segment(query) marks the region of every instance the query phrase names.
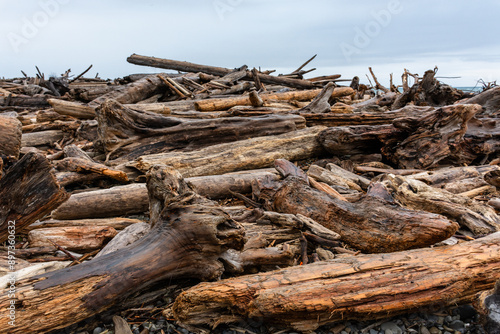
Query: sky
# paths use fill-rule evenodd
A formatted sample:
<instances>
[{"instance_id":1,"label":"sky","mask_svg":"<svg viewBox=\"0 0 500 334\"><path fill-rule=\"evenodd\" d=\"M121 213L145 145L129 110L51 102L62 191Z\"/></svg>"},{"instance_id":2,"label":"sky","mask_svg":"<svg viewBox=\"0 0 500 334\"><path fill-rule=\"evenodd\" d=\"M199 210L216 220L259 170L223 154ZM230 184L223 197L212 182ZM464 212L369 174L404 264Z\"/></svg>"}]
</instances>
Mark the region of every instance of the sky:
<instances>
[{"instance_id":1,"label":"sky","mask_svg":"<svg viewBox=\"0 0 500 334\"><path fill-rule=\"evenodd\" d=\"M188 0L180 1L158 0L0 0L0 78L21 77L21 70L31 76L36 74L35 64L46 75L60 75L70 68L73 75L79 74L92 63L93 67L86 77L117 78L133 73L151 73L165 71L126 63L126 58L133 53L223 67L234 68L245 65L284 74L292 72L313 55L318 55L305 69L317 68L305 78L324 75L341 74L345 80L359 75L361 82L367 83L368 66L371 66L382 84L388 85L390 73L394 74L394 84L401 84L401 75L405 69L422 76L426 70L438 67L438 77L461 77L439 79L455 87L474 86L480 78L487 82L500 79L500 36L497 25L500 1L428 0L415 1L403 0L365 0L349 1L329 0Z\"/></svg>"}]
</instances>

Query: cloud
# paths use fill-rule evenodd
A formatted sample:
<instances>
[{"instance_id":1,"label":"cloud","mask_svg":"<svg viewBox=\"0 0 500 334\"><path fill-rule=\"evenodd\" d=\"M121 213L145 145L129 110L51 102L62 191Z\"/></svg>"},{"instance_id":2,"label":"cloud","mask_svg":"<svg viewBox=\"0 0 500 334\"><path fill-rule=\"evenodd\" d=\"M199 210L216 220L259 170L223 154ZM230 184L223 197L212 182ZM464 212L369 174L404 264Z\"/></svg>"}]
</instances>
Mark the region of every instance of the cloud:
<instances>
[{"instance_id":1,"label":"cloud","mask_svg":"<svg viewBox=\"0 0 500 334\"><path fill-rule=\"evenodd\" d=\"M95 64L89 75L99 72L101 77L119 77L135 72L149 72L158 70L127 64L126 57L134 53L228 67L248 66L275 69L282 73L292 71L317 52L318 56L309 66L318 68L310 76L338 73L349 78L355 75L363 77L369 65L377 68L378 77L388 78L390 71L398 78L405 67L422 72L437 65L445 72L464 76L457 83L470 85L480 77L497 75L490 69L498 67L500 44L496 36L496 15L500 8L500 3L488 0L472 4L468 1L434 1L424 0L417 2L402 0L344 2L321 0L304 1L290 0L215 0L207 1L197 0L175 1L146 0L141 2L129 0L86 1L72 0L25 0L21 2L6 1L0 2L0 49L0 76L10 77L19 76L21 69L33 76L35 64L46 72L61 73L71 67L76 74L91 64ZM26 20L33 22L34 15L43 11L43 4L61 1L59 10L25 43L20 44L17 52L7 37L9 33L21 34ZM391 14L387 22L380 15L397 3L402 9ZM369 35L369 43L356 45L356 38L359 31ZM352 45L359 50L346 58L342 45Z\"/></svg>"}]
</instances>

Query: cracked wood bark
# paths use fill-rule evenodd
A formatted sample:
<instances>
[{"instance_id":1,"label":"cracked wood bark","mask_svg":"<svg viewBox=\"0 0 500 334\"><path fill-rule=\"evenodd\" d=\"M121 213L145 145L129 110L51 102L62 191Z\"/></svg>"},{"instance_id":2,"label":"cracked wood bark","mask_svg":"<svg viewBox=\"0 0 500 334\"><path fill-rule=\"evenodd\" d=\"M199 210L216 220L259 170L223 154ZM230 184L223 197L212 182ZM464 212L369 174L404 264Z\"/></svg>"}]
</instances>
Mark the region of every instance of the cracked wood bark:
<instances>
[{"instance_id":1,"label":"cracked wood bark","mask_svg":"<svg viewBox=\"0 0 500 334\"><path fill-rule=\"evenodd\" d=\"M500 232L471 242L464 242L457 245L413 250L387 254L361 255L293 267L275 271L229 279L211 283L201 283L181 293L175 301L173 308L175 318L181 323L188 326L206 326L210 329L218 324L236 322L249 318L265 323L306 332L313 330L322 325L340 321L383 318L396 314L410 312L434 305L453 305L472 301L478 292L492 288L500 276Z\"/></svg>"},{"instance_id":2,"label":"cracked wood bark","mask_svg":"<svg viewBox=\"0 0 500 334\"><path fill-rule=\"evenodd\" d=\"M482 108L478 105L453 105L440 108L425 114L420 117L405 117L394 120L391 125L366 126L357 126L330 128L322 132L318 137L325 149L333 154L339 155L382 153L387 160L402 168L431 168L446 165L468 164L476 158L464 137L469 120Z\"/></svg>"},{"instance_id":3,"label":"cracked wood bark","mask_svg":"<svg viewBox=\"0 0 500 334\"><path fill-rule=\"evenodd\" d=\"M15 226L14 232L17 234L29 225L49 213L70 197L59 185L51 171L52 167L45 157L40 154L28 153L7 171L5 175L0 179L0 242L4 242L13 228L8 226ZM15 225L10 224L11 220Z\"/></svg>"},{"instance_id":4,"label":"cracked wood bark","mask_svg":"<svg viewBox=\"0 0 500 334\"><path fill-rule=\"evenodd\" d=\"M304 107L298 110L299 113L303 112L306 113L320 114L321 113L327 113L331 111L330 109L331 107L329 101L335 89L335 84L330 81L323 89L311 102L311 103Z\"/></svg>"},{"instance_id":5,"label":"cracked wood bark","mask_svg":"<svg viewBox=\"0 0 500 334\"><path fill-rule=\"evenodd\" d=\"M197 101L195 103L196 110L201 111L216 111L225 110L238 105L246 105L250 106L251 104L250 100L248 96L237 96L239 97L225 98L216 98ZM306 101L314 98L323 91L320 89L310 89L312 90L293 91L278 93L274 93L260 94L260 96L265 103L275 100L280 101L287 101L291 100ZM352 95L353 91L351 87L340 87L333 90L331 97L339 97Z\"/></svg>"},{"instance_id":6,"label":"cracked wood bark","mask_svg":"<svg viewBox=\"0 0 500 334\"><path fill-rule=\"evenodd\" d=\"M443 216L427 212L407 209L396 204L385 187L379 183L372 184L367 194L357 201L352 203L333 198L326 194L310 187L304 179L290 174L284 181L257 185L257 189L254 193L262 199L266 200L266 206L278 212L297 214L301 214L314 220L331 230L341 235L343 241L355 248L372 253L389 252L428 246L448 238L458 230L458 224L450 221ZM275 165L295 167L289 161L277 160Z\"/></svg>"},{"instance_id":7,"label":"cracked wood bark","mask_svg":"<svg viewBox=\"0 0 500 334\"><path fill-rule=\"evenodd\" d=\"M192 150L211 145L236 141L253 137L275 135L296 130L305 127L305 121L302 117L294 115L273 115L249 118L235 117L198 120L187 120L171 117L166 117L155 113L135 111L109 99L97 109L99 144L103 145L108 159L122 161L129 161L144 155L173 151L179 149Z\"/></svg>"},{"instance_id":8,"label":"cracked wood bark","mask_svg":"<svg viewBox=\"0 0 500 334\"><path fill-rule=\"evenodd\" d=\"M17 118L4 116L0 114L0 159L7 161L16 161L19 157L19 152L21 147L22 129L22 124Z\"/></svg>"},{"instance_id":9,"label":"cracked wood bark","mask_svg":"<svg viewBox=\"0 0 500 334\"><path fill-rule=\"evenodd\" d=\"M140 183L130 184L131 185L118 186L107 189L79 193L71 195L67 202L63 204L52 212L52 218L60 220L122 216L129 214L146 212L148 208L148 200L146 186ZM250 173L209 176L187 178L186 181L190 183L198 193L209 198L218 199L232 196L229 190L240 193L250 193L252 188L251 184L256 180L264 178L269 178L272 180L277 180L278 176L272 173L255 171Z\"/></svg>"},{"instance_id":10,"label":"cracked wood bark","mask_svg":"<svg viewBox=\"0 0 500 334\"><path fill-rule=\"evenodd\" d=\"M150 57L134 54L126 59L130 63L138 65L154 67L181 71L186 72L201 72L213 75L224 76L234 71L234 70L226 68L203 65L188 62L152 57ZM295 79L273 76L261 73L257 73L261 82L265 83L282 85L292 87L304 89L308 89L317 87L316 84L307 80ZM251 72L247 71L246 80L253 80L253 76Z\"/></svg>"},{"instance_id":11,"label":"cracked wood bark","mask_svg":"<svg viewBox=\"0 0 500 334\"><path fill-rule=\"evenodd\" d=\"M417 210L423 210L445 216L465 227L476 235L482 235L500 231L500 219L493 209L479 202L463 196L453 194L445 190L432 187L420 181L400 176L385 175L379 181L383 183L391 192L395 199L406 207Z\"/></svg>"},{"instance_id":12,"label":"cracked wood bark","mask_svg":"<svg viewBox=\"0 0 500 334\"><path fill-rule=\"evenodd\" d=\"M274 160L282 158L292 160L304 159L319 155L322 150L317 140L317 135L325 128L321 127L313 127L279 135L254 138L231 143L220 144L211 146L200 150L188 152L175 152L142 156L129 165L143 171L148 170L152 165L160 163L172 166L180 171L185 177L222 174L235 171L262 168L272 166Z\"/></svg>"},{"instance_id":13,"label":"cracked wood bark","mask_svg":"<svg viewBox=\"0 0 500 334\"><path fill-rule=\"evenodd\" d=\"M152 221L153 226L150 233L132 245L88 262L16 282L16 321L14 327L9 327L11 334L24 333L35 329L40 333L63 328L117 305L132 293L138 291L162 280L190 277L205 280L220 277L224 266L218 261L219 255L229 248L241 248L243 241L243 231L216 203L200 196L192 191L176 170L162 166L156 166L148 173L148 187L152 216L158 217L158 221ZM0 307L6 309L11 303L5 288L0 295ZM8 317L1 317L0 325L7 328Z\"/></svg>"}]
</instances>

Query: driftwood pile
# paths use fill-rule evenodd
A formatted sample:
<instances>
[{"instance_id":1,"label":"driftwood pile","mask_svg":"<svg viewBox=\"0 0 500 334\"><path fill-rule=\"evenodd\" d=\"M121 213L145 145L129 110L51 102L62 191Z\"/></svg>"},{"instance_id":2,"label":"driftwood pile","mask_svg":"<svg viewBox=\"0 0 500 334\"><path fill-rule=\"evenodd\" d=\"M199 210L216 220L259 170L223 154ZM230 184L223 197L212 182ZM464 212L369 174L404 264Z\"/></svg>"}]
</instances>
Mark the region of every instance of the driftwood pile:
<instances>
[{"instance_id":1,"label":"driftwood pile","mask_svg":"<svg viewBox=\"0 0 500 334\"><path fill-rule=\"evenodd\" d=\"M137 74L113 81L64 76L45 80L42 72L35 78L0 81L0 239L4 243L2 273L12 275L6 261L16 258L15 298L8 293L12 286L4 275L0 303L3 310L15 304L15 325L10 327L8 317L0 318L1 328L9 328L9 333L46 332L60 329L106 311L117 312L161 298L170 284L184 280L183 291L162 313L193 331L208 331L222 324L257 318L269 326L306 332L343 319L375 319L432 306L474 302L485 312L497 305L499 287L491 292L500 277L500 156L500 87L491 88L473 96L437 81L434 69L419 77L404 70L402 87L383 88L371 70L375 86L362 85L356 76L347 88L339 86L340 75L303 79L305 64L288 75L273 76L270 71L222 68L135 55L128 57L129 63L180 71L176 74ZM484 315L493 328L495 318ZM9 237L15 224L15 242Z\"/></svg>"}]
</instances>

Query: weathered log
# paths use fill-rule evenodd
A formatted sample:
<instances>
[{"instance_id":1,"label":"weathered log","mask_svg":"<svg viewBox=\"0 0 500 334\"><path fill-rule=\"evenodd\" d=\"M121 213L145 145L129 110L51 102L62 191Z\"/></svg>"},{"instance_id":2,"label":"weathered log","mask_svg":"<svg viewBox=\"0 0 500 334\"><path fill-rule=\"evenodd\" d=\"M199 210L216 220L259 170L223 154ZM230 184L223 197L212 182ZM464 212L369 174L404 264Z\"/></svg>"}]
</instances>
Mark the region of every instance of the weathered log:
<instances>
[{"instance_id":1,"label":"weathered log","mask_svg":"<svg viewBox=\"0 0 500 334\"><path fill-rule=\"evenodd\" d=\"M456 245L413 250L388 254L359 255L264 273L233 278L211 283L202 283L181 293L175 301L173 308L175 319L187 326L205 326L211 329L218 324L252 320L305 332L313 330L322 325L353 319L358 320L384 318L392 315L420 310L435 305L443 306L471 302L479 291L490 289L500 277L500 232L471 242L464 242Z\"/></svg>"},{"instance_id":2,"label":"weathered log","mask_svg":"<svg viewBox=\"0 0 500 334\"><path fill-rule=\"evenodd\" d=\"M499 313L500 307L500 280L498 280L494 288L489 291L485 291L479 294L477 299L474 304L479 310L484 327L486 333L491 334L500 334L500 317Z\"/></svg>"},{"instance_id":3,"label":"weathered log","mask_svg":"<svg viewBox=\"0 0 500 334\"><path fill-rule=\"evenodd\" d=\"M9 161L16 161L19 157L19 152L21 147L22 125L20 121L17 118L4 116L0 114L0 158Z\"/></svg>"},{"instance_id":4,"label":"weathered log","mask_svg":"<svg viewBox=\"0 0 500 334\"><path fill-rule=\"evenodd\" d=\"M224 269L218 258L228 248L242 248L243 231L217 204L194 193L184 181L179 173L167 167L157 166L148 174L148 190L151 197L164 204L151 208L160 212L152 212L152 216L158 217L150 233L130 246L88 262L16 282L16 318L14 327L8 325L8 317L1 317L0 325L9 328L10 334L23 333L35 329L40 333L62 328L117 305L133 293L163 280L175 279L189 277L205 280L219 277ZM8 290L4 289L0 295L0 307L7 309L11 300L8 296Z\"/></svg>"},{"instance_id":5,"label":"weathered log","mask_svg":"<svg viewBox=\"0 0 500 334\"><path fill-rule=\"evenodd\" d=\"M200 150L182 153L168 153L142 156L134 162L129 165L143 171L148 170L152 165L160 163L170 165L179 170L184 177L221 174L238 170L245 170L272 166L274 160L282 158L292 160L299 160L319 155L322 151L316 137L325 128L321 127L313 127L279 135L254 138L231 143L214 145Z\"/></svg>"},{"instance_id":6,"label":"weathered log","mask_svg":"<svg viewBox=\"0 0 500 334\"><path fill-rule=\"evenodd\" d=\"M97 118L99 125L99 144L103 146L108 159L119 159L119 161L129 161L144 155L173 151L179 149L192 150L211 145L262 136L274 135L296 130L305 127L305 121L302 117L293 115L273 115L251 118L241 118L237 117L187 121L177 118L164 116L148 112L138 112L125 107L114 101L108 100L97 109Z\"/></svg>"},{"instance_id":7,"label":"weathered log","mask_svg":"<svg viewBox=\"0 0 500 334\"><path fill-rule=\"evenodd\" d=\"M470 163L476 156L469 148L464 136L467 130L467 122L482 108L478 105L454 105L440 108L434 111L429 112L418 118L405 117L394 120L393 125L339 127L327 129L317 137L325 149L334 154L341 155L377 153L381 152L386 159L403 168L428 168L448 165Z\"/></svg>"},{"instance_id":8,"label":"weathered log","mask_svg":"<svg viewBox=\"0 0 500 334\"><path fill-rule=\"evenodd\" d=\"M489 89L478 94L470 98L462 100L457 103L464 104L478 104L482 106L485 114L493 114L498 112L500 108L500 87L496 87Z\"/></svg>"},{"instance_id":9,"label":"weathered log","mask_svg":"<svg viewBox=\"0 0 500 334\"><path fill-rule=\"evenodd\" d=\"M391 176L390 174L384 176L380 181L390 190L395 199L406 207L417 210L423 210L445 216L465 227L475 234L480 235L488 234L493 232L500 231L500 217L488 206L464 196L454 194L442 189L432 187L420 181L400 176Z\"/></svg>"},{"instance_id":10,"label":"weathered log","mask_svg":"<svg viewBox=\"0 0 500 334\"><path fill-rule=\"evenodd\" d=\"M179 61L161 58L150 57L134 54L126 59L130 63L138 65L155 67L186 72L201 72L213 75L224 76L232 72L234 70L226 68L202 65L192 63L183 61ZM264 83L278 84L303 89L308 89L316 87L316 85L308 80L294 79L283 77L277 77L260 73L258 75L260 81ZM253 80L252 74L249 70L247 74L247 80Z\"/></svg>"},{"instance_id":11,"label":"weathered log","mask_svg":"<svg viewBox=\"0 0 500 334\"><path fill-rule=\"evenodd\" d=\"M388 191L379 183L372 184L367 194L359 200L352 203L333 198L324 193L310 187L304 179L290 175L284 181L257 185L258 189L254 192L262 199L266 199L266 207L279 212L297 214L299 213L316 221L331 230L341 235L343 241L356 248L366 252L374 253L395 251L428 246L448 238L458 230L458 224L450 221L443 216L427 212L410 210L402 207L395 203ZM294 167L291 163L278 159L275 163L279 166L288 165Z\"/></svg>"},{"instance_id":12,"label":"weathered log","mask_svg":"<svg viewBox=\"0 0 500 334\"><path fill-rule=\"evenodd\" d=\"M21 142L23 147L42 146L47 145L51 146L52 145L63 138L64 134L62 130L48 130L46 131L34 132L30 133L26 133L22 135L22 140Z\"/></svg>"},{"instance_id":13,"label":"weathered log","mask_svg":"<svg viewBox=\"0 0 500 334\"><path fill-rule=\"evenodd\" d=\"M72 251L90 251L101 248L103 244L113 238L117 233L114 228L107 226L68 226L66 227L62 227L42 228L30 231L28 234L28 240L32 247L40 247L53 245L53 242L66 249Z\"/></svg>"},{"instance_id":14,"label":"weathered log","mask_svg":"<svg viewBox=\"0 0 500 334\"><path fill-rule=\"evenodd\" d=\"M148 201L147 192L145 184L136 183L133 184L86 192L71 195L67 202L62 205L52 212L52 218L60 220L107 217L113 217L145 212L148 208ZM278 176L272 173L266 172L249 172L249 173L196 177L186 179L199 194L212 199L218 199L232 196L230 191L241 193L251 193L252 187L252 182L259 179L266 178L273 180L277 180Z\"/></svg>"},{"instance_id":15,"label":"weathered log","mask_svg":"<svg viewBox=\"0 0 500 334\"><path fill-rule=\"evenodd\" d=\"M91 106L77 102L72 102L63 100L55 99L48 99L49 102L53 108L56 113L63 115L67 115L75 118L82 119L94 119L96 116L95 112L96 106ZM125 107L135 110L142 111L147 111L162 114L170 114L171 111L169 107L167 107L165 103L147 103L143 104L125 104ZM190 109L194 109L194 106Z\"/></svg>"},{"instance_id":16,"label":"weathered log","mask_svg":"<svg viewBox=\"0 0 500 334\"><path fill-rule=\"evenodd\" d=\"M114 90L99 97L88 103L90 107L96 107L107 100L112 99L123 104L130 104L139 102L159 92L162 87L166 87L162 80L155 74L152 74L129 84L119 87Z\"/></svg>"},{"instance_id":17,"label":"weathered log","mask_svg":"<svg viewBox=\"0 0 500 334\"><path fill-rule=\"evenodd\" d=\"M306 120L307 126L321 125L330 127L341 126L366 125L370 125L391 124L396 118L405 117L417 116L427 111L433 110L433 108L425 107L407 106L397 110L385 112L364 112L342 113L330 113L320 114L300 113Z\"/></svg>"},{"instance_id":18,"label":"weathered log","mask_svg":"<svg viewBox=\"0 0 500 334\"><path fill-rule=\"evenodd\" d=\"M199 111L216 111L225 110L238 105L252 105L248 96L238 97L201 100L195 102L195 108ZM292 91L280 93L276 93L260 94L260 96L265 103L275 100L280 101L296 100L301 101L305 101L310 100L317 96L323 90L319 89L310 89L312 90ZM352 95L353 90L349 87L340 87L333 90L331 97L339 97Z\"/></svg>"},{"instance_id":19,"label":"weathered log","mask_svg":"<svg viewBox=\"0 0 500 334\"><path fill-rule=\"evenodd\" d=\"M64 202L69 196L57 183L51 170L52 166L41 154L28 153L6 172L6 173L0 180L0 242L7 240L8 236L18 234L29 225L44 216Z\"/></svg>"},{"instance_id":20,"label":"weathered log","mask_svg":"<svg viewBox=\"0 0 500 334\"><path fill-rule=\"evenodd\" d=\"M139 219L123 218L118 217L116 218L86 219L74 220L59 220L51 219L42 221L38 221L30 225L26 228L26 232L40 228L60 227L79 226L108 226L113 228L117 230L122 230L131 225L142 222L144 221Z\"/></svg>"}]
</instances>

